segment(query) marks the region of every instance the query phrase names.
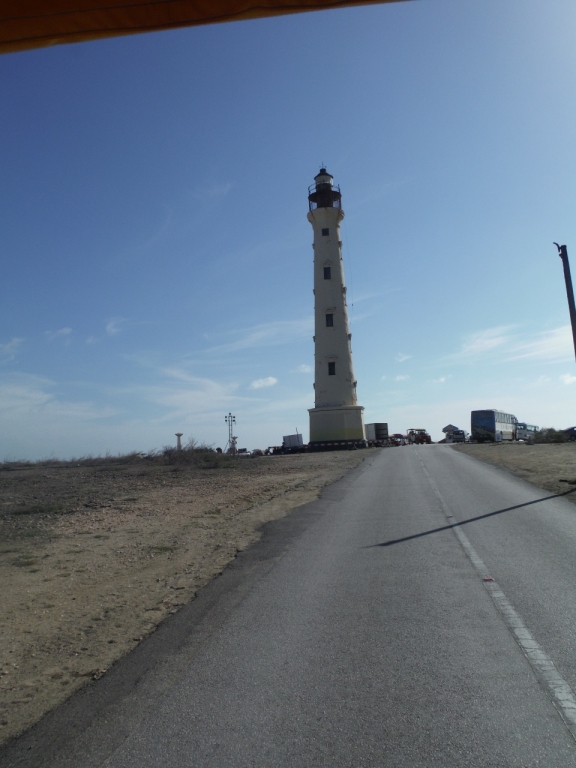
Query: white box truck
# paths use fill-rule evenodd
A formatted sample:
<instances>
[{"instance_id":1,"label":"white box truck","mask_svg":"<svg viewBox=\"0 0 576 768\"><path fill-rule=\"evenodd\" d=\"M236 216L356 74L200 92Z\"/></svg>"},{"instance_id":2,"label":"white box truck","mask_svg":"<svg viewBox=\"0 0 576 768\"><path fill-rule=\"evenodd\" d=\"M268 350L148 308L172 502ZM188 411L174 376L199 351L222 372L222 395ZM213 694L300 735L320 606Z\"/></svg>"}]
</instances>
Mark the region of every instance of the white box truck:
<instances>
[{"instance_id":1,"label":"white box truck","mask_svg":"<svg viewBox=\"0 0 576 768\"><path fill-rule=\"evenodd\" d=\"M302 434L297 433L297 434L285 436L283 438L283 448L298 448L303 446L303 438Z\"/></svg>"},{"instance_id":2,"label":"white box truck","mask_svg":"<svg viewBox=\"0 0 576 768\"><path fill-rule=\"evenodd\" d=\"M371 423L365 425L366 439L369 441L387 441L389 437L388 430L388 423Z\"/></svg>"}]
</instances>

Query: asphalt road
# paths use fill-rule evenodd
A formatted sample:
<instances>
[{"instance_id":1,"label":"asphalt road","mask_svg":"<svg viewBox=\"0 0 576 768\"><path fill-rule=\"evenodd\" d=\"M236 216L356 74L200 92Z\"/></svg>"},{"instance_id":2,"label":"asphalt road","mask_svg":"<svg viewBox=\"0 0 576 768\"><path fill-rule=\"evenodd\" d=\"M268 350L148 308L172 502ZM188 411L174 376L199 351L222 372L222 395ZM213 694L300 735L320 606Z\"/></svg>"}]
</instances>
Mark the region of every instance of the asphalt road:
<instances>
[{"instance_id":1,"label":"asphalt road","mask_svg":"<svg viewBox=\"0 0 576 768\"><path fill-rule=\"evenodd\" d=\"M0 765L42 768L138 768L351 767L425 768L576 766L576 506L443 445L387 449L371 455L363 465L323 492L321 499L270 525L262 542L237 558L234 565L109 674L62 707L0 755Z\"/></svg>"}]
</instances>

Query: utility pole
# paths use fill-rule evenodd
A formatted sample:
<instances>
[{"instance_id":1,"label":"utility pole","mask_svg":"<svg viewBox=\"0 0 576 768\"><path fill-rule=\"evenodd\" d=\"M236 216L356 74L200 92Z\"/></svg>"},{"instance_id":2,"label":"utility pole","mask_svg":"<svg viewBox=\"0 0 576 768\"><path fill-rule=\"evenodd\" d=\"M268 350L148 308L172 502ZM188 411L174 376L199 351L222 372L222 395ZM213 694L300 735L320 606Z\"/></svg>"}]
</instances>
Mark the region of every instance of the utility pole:
<instances>
[{"instance_id":1,"label":"utility pole","mask_svg":"<svg viewBox=\"0 0 576 768\"><path fill-rule=\"evenodd\" d=\"M575 304L573 288L567 250L567 246L554 243L558 249L559 255L563 263L564 272L566 287L570 316L575 354L576 357L576 304Z\"/></svg>"},{"instance_id":2,"label":"utility pole","mask_svg":"<svg viewBox=\"0 0 576 768\"><path fill-rule=\"evenodd\" d=\"M231 455L236 455L237 451L237 437L233 435L234 425L236 421L236 417L230 413L225 417L225 421L228 425L229 436L225 451L227 453Z\"/></svg>"}]
</instances>

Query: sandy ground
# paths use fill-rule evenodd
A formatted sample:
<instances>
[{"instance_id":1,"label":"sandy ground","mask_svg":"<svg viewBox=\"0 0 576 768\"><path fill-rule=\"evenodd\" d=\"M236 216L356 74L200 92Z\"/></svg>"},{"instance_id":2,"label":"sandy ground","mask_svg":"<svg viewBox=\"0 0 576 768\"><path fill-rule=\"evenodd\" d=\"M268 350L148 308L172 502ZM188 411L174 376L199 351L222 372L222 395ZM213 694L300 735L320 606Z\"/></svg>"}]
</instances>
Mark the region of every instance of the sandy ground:
<instances>
[{"instance_id":1,"label":"sandy ground","mask_svg":"<svg viewBox=\"0 0 576 768\"><path fill-rule=\"evenodd\" d=\"M576 485L576 442L558 444L543 444L529 445L525 443L483 444L476 444L454 446L453 450L459 450L485 462L502 467L537 486L557 494L567 492ZM576 503L576 493L568 494L565 498Z\"/></svg>"},{"instance_id":2,"label":"sandy ground","mask_svg":"<svg viewBox=\"0 0 576 768\"><path fill-rule=\"evenodd\" d=\"M216 468L146 465L145 461L128 465L2 467L0 474L0 576L2 587L0 612L0 744L25 730L82 685L105 674L107 668L155 629L164 618L194 597L196 591L221 572L234 555L259 537L258 527L317 497L322 487L336 480L367 457L371 450L229 460Z\"/></svg>"}]
</instances>

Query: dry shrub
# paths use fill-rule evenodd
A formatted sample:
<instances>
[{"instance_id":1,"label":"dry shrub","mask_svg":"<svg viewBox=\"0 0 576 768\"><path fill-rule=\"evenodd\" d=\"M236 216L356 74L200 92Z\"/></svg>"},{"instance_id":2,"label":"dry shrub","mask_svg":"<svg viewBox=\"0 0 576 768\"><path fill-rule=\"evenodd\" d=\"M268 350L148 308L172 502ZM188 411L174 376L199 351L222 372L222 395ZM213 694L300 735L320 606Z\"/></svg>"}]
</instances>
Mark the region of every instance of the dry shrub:
<instances>
[{"instance_id":1,"label":"dry shrub","mask_svg":"<svg viewBox=\"0 0 576 768\"><path fill-rule=\"evenodd\" d=\"M542 428L535 434L535 443L563 443L568 441L568 437L563 430L557 430L553 428Z\"/></svg>"},{"instance_id":2,"label":"dry shrub","mask_svg":"<svg viewBox=\"0 0 576 768\"><path fill-rule=\"evenodd\" d=\"M200 468L215 468L228 466L232 460L229 456L217 453L212 446L191 438L181 451L172 446L167 446L147 453L134 451L124 454L113 455L108 453L103 456L94 456L90 455L66 460L51 458L34 461L8 461L0 462L0 471L9 471L38 468L102 467L103 470L108 469L120 470L124 467L138 465L177 465L196 466Z\"/></svg>"}]
</instances>

